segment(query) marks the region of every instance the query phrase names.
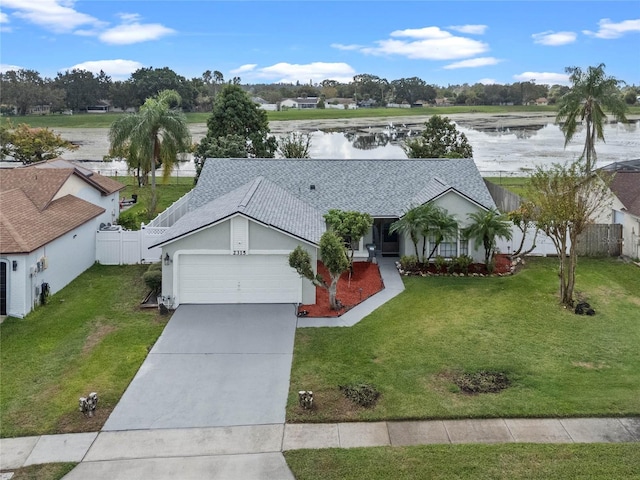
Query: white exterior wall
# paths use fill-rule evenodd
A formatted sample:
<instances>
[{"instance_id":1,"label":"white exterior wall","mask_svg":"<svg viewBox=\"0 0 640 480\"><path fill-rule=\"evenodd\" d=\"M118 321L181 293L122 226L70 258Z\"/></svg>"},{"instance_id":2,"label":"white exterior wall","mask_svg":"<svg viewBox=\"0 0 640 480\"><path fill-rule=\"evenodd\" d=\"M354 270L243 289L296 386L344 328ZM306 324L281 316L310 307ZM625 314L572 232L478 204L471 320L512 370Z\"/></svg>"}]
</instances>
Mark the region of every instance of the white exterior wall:
<instances>
[{"instance_id":1,"label":"white exterior wall","mask_svg":"<svg viewBox=\"0 0 640 480\"><path fill-rule=\"evenodd\" d=\"M454 215L459 225L459 231L469 225L468 214L484 210L481 207L462 196L454 192L448 192L433 202L438 206L442 208L450 214ZM408 236L401 236L400 241L400 255L414 255L415 252L413 244ZM484 247L475 248L474 239L469 239L469 255L477 262L484 262ZM430 253L431 248L427 244L427 249L426 256ZM420 252L422 248L422 240L418 246ZM460 246L458 241L458 253L460 250Z\"/></svg>"},{"instance_id":2,"label":"white exterior wall","mask_svg":"<svg viewBox=\"0 0 640 480\"><path fill-rule=\"evenodd\" d=\"M105 212L94 220L95 224L98 226L102 223L115 223L119 216L119 192L115 192L109 195L103 195L100 191L77 176L72 174L55 196L54 200L68 195L72 195L105 209Z\"/></svg>"},{"instance_id":3,"label":"white exterior wall","mask_svg":"<svg viewBox=\"0 0 640 480\"><path fill-rule=\"evenodd\" d=\"M14 255L8 255L4 258L8 259L7 284L7 315L23 318L39 301L34 290L44 282L50 285L50 295L58 292L79 275L94 264L96 255L95 244L95 227L89 222L84 225L38 249L28 254ZM46 260L47 268L37 272L36 265L44 256ZM17 271L13 273L11 263L15 259L18 263Z\"/></svg>"},{"instance_id":4,"label":"white exterior wall","mask_svg":"<svg viewBox=\"0 0 640 480\"><path fill-rule=\"evenodd\" d=\"M229 219L166 245L162 247L162 260L168 253L171 260L170 265L163 265L162 272L162 296L174 298L177 291L174 283L176 276L175 264L173 260L183 254L196 252L223 255L232 255L233 251L231 236L231 219ZM310 254L314 272L317 259L317 249L306 243L272 228L267 227L249 220L248 255L287 254L299 245L306 249ZM315 288L309 281L303 281L303 303L309 304L315 303Z\"/></svg>"}]
</instances>

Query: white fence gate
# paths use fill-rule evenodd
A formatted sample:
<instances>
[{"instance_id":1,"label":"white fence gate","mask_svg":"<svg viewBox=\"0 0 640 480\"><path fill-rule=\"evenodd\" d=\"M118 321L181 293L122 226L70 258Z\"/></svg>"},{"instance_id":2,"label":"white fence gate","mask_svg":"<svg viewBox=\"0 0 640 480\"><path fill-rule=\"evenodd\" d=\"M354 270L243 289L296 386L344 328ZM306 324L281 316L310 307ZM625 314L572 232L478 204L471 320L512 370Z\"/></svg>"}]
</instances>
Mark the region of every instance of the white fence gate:
<instances>
[{"instance_id":1,"label":"white fence gate","mask_svg":"<svg viewBox=\"0 0 640 480\"><path fill-rule=\"evenodd\" d=\"M123 230L107 231L101 230L97 232L96 239L96 261L105 265L122 265L142 263L152 263L160 261L161 249L158 247L150 249L148 248L166 228L144 228L138 231L127 231Z\"/></svg>"}]
</instances>

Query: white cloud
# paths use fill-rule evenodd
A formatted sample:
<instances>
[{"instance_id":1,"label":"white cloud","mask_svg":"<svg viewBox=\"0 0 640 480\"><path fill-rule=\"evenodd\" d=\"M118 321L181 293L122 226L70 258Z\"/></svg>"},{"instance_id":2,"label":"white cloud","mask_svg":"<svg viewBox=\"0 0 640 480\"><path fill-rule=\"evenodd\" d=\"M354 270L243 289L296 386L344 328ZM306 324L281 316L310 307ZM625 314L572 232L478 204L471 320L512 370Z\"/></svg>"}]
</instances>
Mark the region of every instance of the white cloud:
<instances>
[{"instance_id":1,"label":"white cloud","mask_svg":"<svg viewBox=\"0 0 640 480\"><path fill-rule=\"evenodd\" d=\"M116 59L112 60L100 60L83 62L61 70L61 71L77 69L90 71L97 74L102 70L104 72L115 80L126 80L133 72L145 66L141 63L133 60Z\"/></svg>"},{"instance_id":2,"label":"white cloud","mask_svg":"<svg viewBox=\"0 0 640 480\"><path fill-rule=\"evenodd\" d=\"M294 83L298 82L305 83L309 82L318 83L326 79L330 79L345 83L352 81L353 77L356 73L354 69L349 65L345 63L337 63L315 62L307 64L293 64L282 62L268 67L255 69L251 71L249 77L252 79L259 79L281 83Z\"/></svg>"},{"instance_id":3,"label":"white cloud","mask_svg":"<svg viewBox=\"0 0 640 480\"><path fill-rule=\"evenodd\" d=\"M3 12L0 12L0 23L9 23L9 18L7 14Z\"/></svg>"},{"instance_id":4,"label":"white cloud","mask_svg":"<svg viewBox=\"0 0 640 480\"><path fill-rule=\"evenodd\" d=\"M442 68L447 69L472 68L474 68L486 66L495 65L501 62L502 60L492 57L479 57L477 58L469 59L457 62L447 65Z\"/></svg>"},{"instance_id":5,"label":"white cloud","mask_svg":"<svg viewBox=\"0 0 640 480\"><path fill-rule=\"evenodd\" d=\"M64 1L56 0L3 0L3 8L15 10L13 14L17 17L40 26L48 30L58 33L72 32L77 28L89 25L94 27L99 26L103 26L106 24L90 15L82 13L74 9L74 0L68 0Z\"/></svg>"},{"instance_id":6,"label":"white cloud","mask_svg":"<svg viewBox=\"0 0 640 480\"><path fill-rule=\"evenodd\" d=\"M584 34L598 38L605 39L616 39L628 33L636 33L640 32L640 19L627 20L617 23L612 22L610 19L601 19L599 22L599 30L595 32L587 30L583 30Z\"/></svg>"},{"instance_id":7,"label":"white cloud","mask_svg":"<svg viewBox=\"0 0 640 480\"><path fill-rule=\"evenodd\" d=\"M141 24L137 22L122 24L106 30L99 35L99 39L105 43L115 45L128 45L152 40L156 40L170 34L175 33L175 30L164 26L160 24Z\"/></svg>"},{"instance_id":8,"label":"white cloud","mask_svg":"<svg viewBox=\"0 0 640 480\"><path fill-rule=\"evenodd\" d=\"M491 85L496 84L498 83L496 79L488 78L484 78L479 80L476 82L484 85Z\"/></svg>"},{"instance_id":9,"label":"white cloud","mask_svg":"<svg viewBox=\"0 0 640 480\"><path fill-rule=\"evenodd\" d=\"M532 34L532 38L534 39L534 43L549 46L557 46L569 44L575 42L577 37L576 33L567 31L560 32L546 31L541 33Z\"/></svg>"},{"instance_id":10,"label":"white cloud","mask_svg":"<svg viewBox=\"0 0 640 480\"><path fill-rule=\"evenodd\" d=\"M514 79L522 82L533 81L538 84L543 84L554 85L552 84L568 85L570 84L569 75L561 73L545 72L523 72L523 73L514 75L513 77Z\"/></svg>"},{"instance_id":11,"label":"white cloud","mask_svg":"<svg viewBox=\"0 0 640 480\"><path fill-rule=\"evenodd\" d=\"M230 71L230 73L234 74L238 74L247 73L253 71L257 66L257 64L247 64L239 67Z\"/></svg>"},{"instance_id":12,"label":"white cloud","mask_svg":"<svg viewBox=\"0 0 640 480\"><path fill-rule=\"evenodd\" d=\"M5 73L9 71L17 71L25 68L20 66L15 65L7 64L0 63L0 71L1 73Z\"/></svg>"},{"instance_id":13,"label":"white cloud","mask_svg":"<svg viewBox=\"0 0 640 480\"><path fill-rule=\"evenodd\" d=\"M443 60L449 60L470 57L486 52L489 48L486 43L460 36L454 35L437 27L427 27L419 29L396 30L389 35L394 38L376 41L376 46L359 48L360 52L373 55L397 55L406 57L410 59Z\"/></svg>"},{"instance_id":14,"label":"white cloud","mask_svg":"<svg viewBox=\"0 0 640 480\"><path fill-rule=\"evenodd\" d=\"M365 48L361 45L356 44L346 45L338 43L334 43L330 45L332 46L330 47L340 50L348 51L359 50L363 48Z\"/></svg>"},{"instance_id":15,"label":"white cloud","mask_svg":"<svg viewBox=\"0 0 640 480\"><path fill-rule=\"evenodd\" d=\"M158 23L148 24L140 23L140 15L133 13L123 13L117 14L122 23L110 28L108 23L75 9L75 0L2 0L4 9L14 10L13 15L24 20L56 33L71 33L82 36L96 36L105 43L117 45L125 45L157 39L176 32L174 30Z\"/></svg>"},{"instance_id":16,"label":"white cloud","mask_svg":"<svg viewBox=\"0 0 640 480\"><path fill-rule=\"evenodd\" d=\"M461 33L481 35L485 33L485 32L488 27L487 25L461 25L455 26L456 25L447 27L452 30L457 31Z\"/></svg>"}]
</instances>

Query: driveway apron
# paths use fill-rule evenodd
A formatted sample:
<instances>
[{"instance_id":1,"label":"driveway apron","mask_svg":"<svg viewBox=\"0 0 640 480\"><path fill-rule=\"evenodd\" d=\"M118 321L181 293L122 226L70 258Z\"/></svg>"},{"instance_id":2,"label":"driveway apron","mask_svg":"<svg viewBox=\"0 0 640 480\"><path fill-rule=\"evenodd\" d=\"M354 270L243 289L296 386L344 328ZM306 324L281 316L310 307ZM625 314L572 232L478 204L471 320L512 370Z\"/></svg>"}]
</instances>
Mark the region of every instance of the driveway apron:
<instances>
[{"instance_id":1,"label":"driveway apron","mask_svg":"<svg viewBox=\"0 0 640 480\"><path fill-rule=\"evenodd\" d=\"M181 305L175 312L158 340L104 426L103 431L254 425L284 423L296 323L295 306L282 304L270 305Z\"/></svg>"}]
</instances>

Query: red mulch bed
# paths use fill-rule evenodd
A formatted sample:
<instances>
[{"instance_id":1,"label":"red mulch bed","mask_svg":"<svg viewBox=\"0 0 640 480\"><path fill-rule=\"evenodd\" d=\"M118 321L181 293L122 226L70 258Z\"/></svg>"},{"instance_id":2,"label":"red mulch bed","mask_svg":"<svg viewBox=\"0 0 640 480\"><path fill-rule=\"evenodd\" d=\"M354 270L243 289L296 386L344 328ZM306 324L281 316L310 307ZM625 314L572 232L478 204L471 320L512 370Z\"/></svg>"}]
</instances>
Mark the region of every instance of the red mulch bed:
<instances>
[{"instance_id":1,"label":"red mulch bed","mask_svg":"<svg viewBox=\"0 0 640 480\"><path fill-rule=\"evenodd\" d=\"M384 287L377 264L366 262L354 262L354 270L349 283L349 271L345 272L339 280L337 288L337 299L342 303L343 307L340 311L331 310L329 304L328 290L320 287L316 287L316 304L310 305L300 305L299 312L306 311L308 317L337 317L343 314L372 295L383 289ZM317 266L318 273L324 278L327 283L330 283L330 277L328 272L322 262L318 261Z\"/></svg>"}]
</instances>

